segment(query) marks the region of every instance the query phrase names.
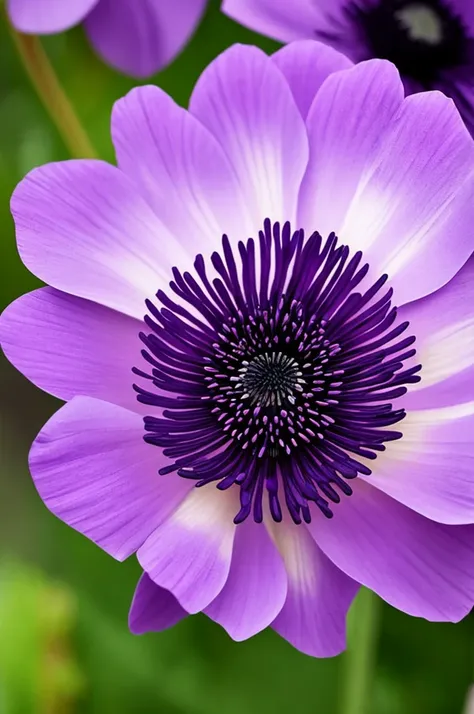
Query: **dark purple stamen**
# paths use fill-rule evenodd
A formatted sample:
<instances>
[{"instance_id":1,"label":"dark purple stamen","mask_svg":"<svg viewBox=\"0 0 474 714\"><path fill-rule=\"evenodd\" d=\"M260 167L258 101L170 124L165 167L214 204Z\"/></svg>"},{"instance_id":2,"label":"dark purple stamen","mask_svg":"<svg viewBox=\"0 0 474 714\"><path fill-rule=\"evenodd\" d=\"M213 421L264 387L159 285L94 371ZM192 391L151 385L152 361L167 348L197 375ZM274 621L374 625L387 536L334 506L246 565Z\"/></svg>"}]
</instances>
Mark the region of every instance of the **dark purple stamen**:
<instances>
[{"instance_id":1,"label":"dark purple stamen","mask_svg":"<svg viewBox=\"0 0 474 714\"><path fill-rule=\"evenodd\" d=\"M173 299L160 290L157 295L161 308L147 300L149 314L144 318L150 332L139 334L146 349L141 352L151 368L151 375L135 368L134 373L153 382L152 391L135 385L139 401L163 410L161 416L145 417L146 442L161 447L171 463L159 473L177 472L182 477L194 479L198 487L215 481L221 491L236 484L240 489L241 508L234 520L239 524L252 513L257 522L262 521L265 508L262 495L266 490L269 510L274 521L281 521L283 500L294 522L311 521L311 501L328 517L333 517L330 502L339 503L340 495L353 493L346 480L372 472L361 459L374 460L386 442L402 437L401 432L390 428L405 417L404 409L393 409L391 401L406 393L406 384L417 382L419 366L404 369L404 361L414 356L414 337L402 337L409 323L397 323L397 309L391 306L392 289L380 293L388 277L384 276L364 291L355 292L369 272L360 252L350 257L348 247L339 245L334 233L325 242L317 232L306 238L302 229L292 233L289 225L272 224L267 218L257 244L253 239L238 245L240 260L238 266L228 238L224 234L222 256L215 252L210 258L217 276L210 280L202 255L197 257L194 265L198 278L173 268Z\"/></svg>"}]
</instances>

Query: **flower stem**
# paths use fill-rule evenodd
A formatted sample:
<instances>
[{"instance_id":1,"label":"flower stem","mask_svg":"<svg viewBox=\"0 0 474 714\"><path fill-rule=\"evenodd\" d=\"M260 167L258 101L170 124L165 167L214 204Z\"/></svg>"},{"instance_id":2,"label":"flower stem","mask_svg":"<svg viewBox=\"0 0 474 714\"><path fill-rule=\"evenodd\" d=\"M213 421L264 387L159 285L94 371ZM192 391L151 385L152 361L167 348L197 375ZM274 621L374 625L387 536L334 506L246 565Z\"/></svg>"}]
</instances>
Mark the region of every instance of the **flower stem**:
<instances>
[{"instance_id":1,"label":"flower stem","mask_svg":"<svg viewBox=\"0 0 474 714\"><path fill-rule=\"evenodd\" d=\"M70 153L73 158L96 158L96 153L88 137L68 99L44 50L39 38L34 35L26 35L18 32L8 23L19 56L39 97L44 105Z\"/></svg>"},{"instance_id":2,"label":"flower stem","mask_svg":"<svg viewBox=\"0 0 474 714\"><path fill-rule=\"evenodd\" d=\"M373 592L364 588L360 593L351 612L351 620L352 628L349 626L349 642L347 651L345 655L345 668L342 714L370 714L371 708L371 696L380 616L381 602Z\"/></svg>"}]
</instances>

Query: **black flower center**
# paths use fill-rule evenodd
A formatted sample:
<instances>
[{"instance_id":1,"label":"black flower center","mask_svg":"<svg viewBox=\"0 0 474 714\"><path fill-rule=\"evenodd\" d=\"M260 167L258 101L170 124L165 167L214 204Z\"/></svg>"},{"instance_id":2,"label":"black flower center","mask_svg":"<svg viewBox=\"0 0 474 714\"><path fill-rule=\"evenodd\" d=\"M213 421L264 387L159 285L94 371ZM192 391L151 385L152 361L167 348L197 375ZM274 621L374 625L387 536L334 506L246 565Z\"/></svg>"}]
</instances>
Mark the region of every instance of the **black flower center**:
<instances>
[{"instance_id":1,"label":"black flower center","mask_svg":"<svg viewBox=\"0 0 474 714\"><path fill-rule=\"evenodd\" d=\"M286 404L295 404L295 391L303 391L304 378L302 379L303 374L296 360L283 352L265 352L256 356L250 361L245 358L239 371L239 376L233 376L229 378L235 382L236 393L240 393L242 400L248 400L253 405L261 407L276 406L280 407Z\"/></svg>"},{"instance_id":2,"label":"black flower center","mask_svg":"<svg viewBox=\"0 0 474 714\"><path fill-rule=\"evenodd\" d=\"M350 11L364 31L374 56L390 60L396 65L401 73L419 82L428 89L443 71L468 64L468 54L469 40L461 19L456 16L446 0L379 0L378 4L370 8L362 9L357 3L351 6Z\"/></svg>"},{"instance_id":3,"label":"black flower center","mask_svg":"<svg viewBox=\"0 0 474 714\"><path fill-rule=\"evenodd\" d=\"M150 382L150 390L135 385L139 400L160 411L145 418L146 442L161 447L171 463L159 471L195 480L198 487L214 482L220 490L239 487L241 508L234 521L241 522L251 514L258 523L263 519L265 492L273 520L281 521L283 502L294 522L311 521L311 502L330 518L333 514L330 504L353 492L346 481L371 471L366 462L385 449L384 443L402 437L401 432L390 428L405 417L403 409L394 409L391 402L406 392L406 384L418 381L419 366L404 367L404 361L414 356L413 337L402 337L409 323L397 323L397 309L391 306L392 290L382 291L386 276L360 290L368 275L368 265L361 265L362 253L353 254L332 235L324 242L317 232L306 238L302 229L292 233L289 225L272 224L266 220L257 244L253 239L239 243L240 265L236 262L228 237L223 236L223 257L217 252L210 257L216 275L210 280L203 256L197 256L194 266L198 277L174 269L170 287L177 300L159 290L160 308L147 300L149 313L144 320L150 331L139 335L146 348L142 354L151 367L151 374L135 368L133 372Z\"/></svg>"}]
</instances>

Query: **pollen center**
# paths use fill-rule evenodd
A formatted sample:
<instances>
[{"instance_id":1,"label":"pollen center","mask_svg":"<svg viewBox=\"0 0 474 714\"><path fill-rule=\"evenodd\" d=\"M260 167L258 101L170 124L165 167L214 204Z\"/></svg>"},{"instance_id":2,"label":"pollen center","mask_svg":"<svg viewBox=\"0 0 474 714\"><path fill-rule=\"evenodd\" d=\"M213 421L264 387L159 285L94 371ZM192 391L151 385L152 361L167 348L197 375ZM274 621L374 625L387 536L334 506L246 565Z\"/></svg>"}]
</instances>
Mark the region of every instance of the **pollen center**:
<instances>
[{"instance_id":1,"label":"pollen center","mask_svg":"<svg viewBox=\"0 0 474 714\"><path fill-rule=\"evenodd\" d=\"M439 15L434 9L429 7L425 4L416 2L394 13L406 30L411 39L434 45L439 44L443 37L443 24Z\"/></svg>"},{"instance_id":2,"label":"pollen center","mask_svg":"<svg viewBox=\"0 0 474 714\"><path fill-rule=\"evenodd\" d=\"M454 12L453 3L443 0L384 0L377 0L368 7L362 7L358 0L353 0L347 11L351 20L363 31L373 56L389 60L394 63L402 74L411 78L426 89L433 88L447 70L467 66L470 62L470 40L462 19Z\"/></svg>"},{"instance_id":3,"label":"pollen center","mask_svg":"<svg viewBox=\"0 0 474 714\"><path fill-rule=\"evenodd\" d=\"M236 391L241 392L242 399L247 399L254 405L262 407L273 406L281 406L295 403L294 391L302 392L304 383L303 374L296 360L291 357L280 352L260 354L250 361L244 360L239 371L239 376L231 379L236 382Z\"/></svg>"}]
</instances>

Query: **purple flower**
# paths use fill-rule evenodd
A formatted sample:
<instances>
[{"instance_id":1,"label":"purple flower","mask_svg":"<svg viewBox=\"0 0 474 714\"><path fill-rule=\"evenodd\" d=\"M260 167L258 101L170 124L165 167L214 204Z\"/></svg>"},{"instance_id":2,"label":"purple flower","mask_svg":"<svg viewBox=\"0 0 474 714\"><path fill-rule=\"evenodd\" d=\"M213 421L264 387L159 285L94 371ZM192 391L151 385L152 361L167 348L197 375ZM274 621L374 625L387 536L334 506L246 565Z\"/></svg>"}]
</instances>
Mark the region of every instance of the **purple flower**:
<instances>
[{"instance_id":1,"label":"purple flower","mask_svg":"<svg viewBox=\"0 0 474 714\"><path fill-rule=\"evenodd\" d=\"M136 77L148 77L172 61L190 39L206 7L208 0L7 0L7 7L12 24L21 32L43 35L59 33L83 22L87 34L96 51L106 62L119 70Z\"/></svg>"},{"instance_id":2,"label":"purple flower","mask_svg":"<svg viewBox=\"0 0 474 714\"><path fill-rule=\"evenodd\" d=\"M454 100L470 131L474 134L474 2L470 0L290 0L223 0L223 11L246 26L284 42L308 38L322 40L356 62L374 58L388 59L396 65L402 75L407 94L438 88Z\"/></svg>"},{"instance_id":3,"label":"purple flower","mask_svg":"<svg viewBox=\"0 0 474 714\"><path fill-rule=\"evenodd\" d=\"M51 511L121 561L135 552L144 571L130 613L132 631L162 630L188 614L203 611L240 641L270 625L300 650L319 657L338 654L345 644L345 614L361 582L402 611L434 621L459 621L474 603L474 272L472 223L474 219L474 144L452 102L436 91L406 98L395 66L379 59L353 66L344 56L314 41L289 44L270 58L254 47L234 46L216 59L200 77L186 111L155 86L136 89L116 104L111 121L119 168L97 161L69 161L36 168L17 186L12 201L19 251L26 266L50 286L21 297L2 314L1 337L6 356L35 384L67 402L44 427L31 448L30 465L37 489Z\"/></svg>"}]
</instances>

